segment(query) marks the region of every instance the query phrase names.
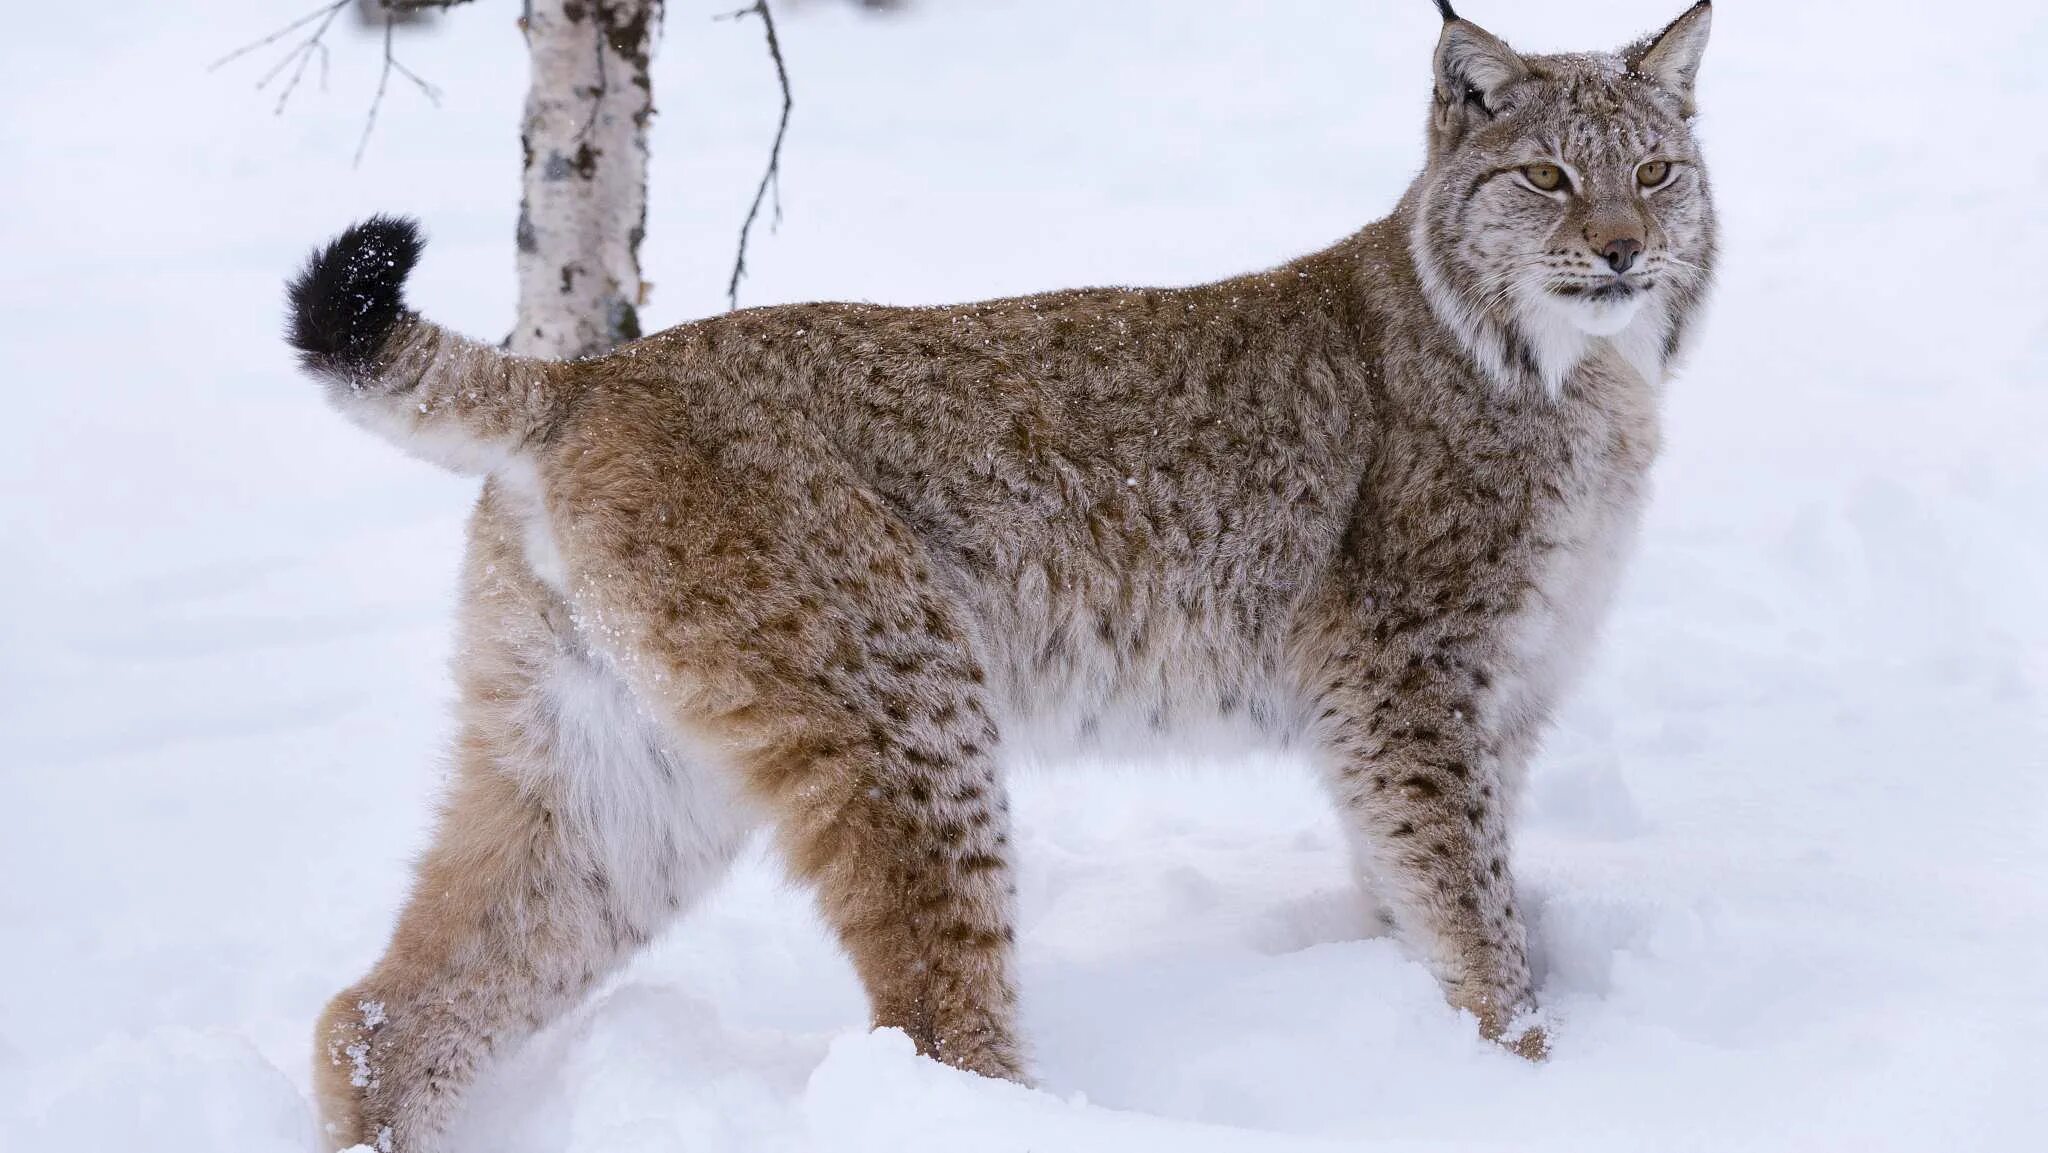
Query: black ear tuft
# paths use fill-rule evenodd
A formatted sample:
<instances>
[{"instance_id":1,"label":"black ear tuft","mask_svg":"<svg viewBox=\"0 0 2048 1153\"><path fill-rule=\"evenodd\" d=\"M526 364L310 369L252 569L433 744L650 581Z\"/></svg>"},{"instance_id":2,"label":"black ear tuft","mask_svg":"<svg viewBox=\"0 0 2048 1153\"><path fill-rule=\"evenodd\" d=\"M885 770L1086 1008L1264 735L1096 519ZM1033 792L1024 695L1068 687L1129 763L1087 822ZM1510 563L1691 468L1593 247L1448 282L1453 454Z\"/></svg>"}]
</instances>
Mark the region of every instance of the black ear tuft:
<instances>
[{"instance_id":1,"label":"black ear tuft","mask_svg":"<svg viewBox=\"0 0 2048 1153\"><path fill-rule=\"evenodd\" d=\"M1435 0L1436 5L1443 19L1447 22L1458 19L1449 0Z\"/></svg>"},{"instance_id":2,"label":"black ear tuft","mask_svg":"<svg viewBox=\"0 0 2048 1153\"><path fill-rule=\"evenodd\" d=\"M323 248L315 250L288 289L288 338L309 368L353 374L371 372L389 335L406 313L402 286L424 247L418 224L409 218L378 215L353 226Z\"/></svg>"},{"instance_id":3,"label":"black ear tuft","mask_svg":"<svg viewBox=\"0 0 2048 1153\"><path fill-rule=\"evenodd\" d=\"M1712 8L1710 0L1700 0L1660 32L1625 49L1623 54L1631 73L1646 79L1678 98L1683 112L1688 118L1696 114L1695 88L1702 57L1711 32Z\"/></svg>"},{"instance_id":4,"label":"black ear tuft","mask_svg":"<svg viewBox=\"0 0 2048 1153\"><path fill-rule=\"evenodd\" d=\"M1498 112L1504 92L1531 76L1526 62L1505 43L1471 22L1459 19L1444 24L1436 53L1437 91L1438 101L1453 108L1474 104L1489 118Z\"/></svg>"}]
</instances>

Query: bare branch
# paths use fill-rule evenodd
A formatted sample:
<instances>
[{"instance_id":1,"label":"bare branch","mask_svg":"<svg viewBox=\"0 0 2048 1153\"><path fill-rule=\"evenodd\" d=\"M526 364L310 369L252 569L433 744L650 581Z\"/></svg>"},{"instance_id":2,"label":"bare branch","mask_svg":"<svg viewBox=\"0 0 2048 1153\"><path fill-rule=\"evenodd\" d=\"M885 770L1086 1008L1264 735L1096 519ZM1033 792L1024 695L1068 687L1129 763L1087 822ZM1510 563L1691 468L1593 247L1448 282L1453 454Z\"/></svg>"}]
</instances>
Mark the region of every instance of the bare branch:
<instances>
[{"instance_id":1,"label":"bare branch","mask_svg":"<svg viewBox=\"0 0 2048 1153\"><path fill-rule=\"evenodd\" d=\"M430 102L438 106L442 93L441 89L419 75L394 57L389 62L391 68L404 78L413 83Z\"/></svg>"},{"instance_id":2,"label":"bare branch","mask_svg":"<svg viewBox=\"0 0 2048 1153\"><path fill-rule=\"evenodd\" d=\"M403 0L383 0L386 13L383 36L382 62L377 87L367 113L364 128L352 163L359 165L372 135L379 110L386 94L390 77L395 72L413 83L430 102L439 106L440 90L398 61L394 53L394 33L397 21L393 14Z\"/></svg>"},{"instance_id":3,"label":"bare branch","mask_svg":"<svg viewBox=\"0 0 2048 1153\"><path fill-rule=\"evenodd\" d=\"M770 230L780 225L781 217L780 188L779 182L781 153L793 107L789 77L770 9L767 0L756 0L752 5L721 15L719 19L736 20L755 14L763 21L768 50L775 67L782 95L782 109L766 166L740 231L735 259L728 287L729 307L736 308L738 288L746 272L746 254L751 230L772 188L774 196Z\"/></svg>"},{"instance_id":4,"label":"bare branch","mask_svg":"<svg viewBox=\"0 0 2048 1153\"><path fill-rule=\"evenodd\" d=\"M257 90L264 90L281 77L285 77L274 112L281 115L312 62L318 58L322 90L326 87L330 53L324 38L341 11L356 0L329 0L317 8L265 36L240 47L208 65L209 72L284 40L295 32L311 26L311 30L288 49L257 81ZM377 86L366 115L365 126L353 160L360 165L394 72L412 83L430 102L439 105L440 90L397 59L394 49L393 29L402 14L446 10L472 0L375 0L384 15L382 61Z\"/></svg>"},{"instance_id":5,"label":"bare branch","mask_svg":"<svg viewBox=\"0 0 2048 1153\"><path fill-rule=\"evenodd\" d=\"M377 114L384 98L394 62L393 41L395 22L387 10L383 32L383 63L380 70L378 83L366 116L364 129L351 164L359 165L366 149L375 125Z\"/></svg>"},{"instance_id":6,"label":"bare branch","mask_svg":"<svg viewBox=\"0 0 2048 1153\"><path fill-rule=\"evenodd\" d=\"M215 71L233 61L278 42L301 28L311 25L313 29L289 49L258 79L256 87L259 92L266 89L281 76L285 77L274 112L281 115L310 65L317 58L320 64L321 83L324 90L328 70L329 56L324 37L338 15L351 0L331 0L325 4L260 39L250 42L211 63L206 70Z\"/></svg>"},{"instance_id":7,"label":"bare branch","mask_svg":"<svg viewBox=\"0 0 2048 1153\"><path fill-rule=\"evenodd\" d=\"M324 33L327 24L340 9L348 4L351 0L333 0L259 39L243 45L208 65L207 71L212 72L241 57L277 42L296 30L316 21L321 21L321 27L309 36L309 41L317 42Z\"/></svg>"}]
</instances>

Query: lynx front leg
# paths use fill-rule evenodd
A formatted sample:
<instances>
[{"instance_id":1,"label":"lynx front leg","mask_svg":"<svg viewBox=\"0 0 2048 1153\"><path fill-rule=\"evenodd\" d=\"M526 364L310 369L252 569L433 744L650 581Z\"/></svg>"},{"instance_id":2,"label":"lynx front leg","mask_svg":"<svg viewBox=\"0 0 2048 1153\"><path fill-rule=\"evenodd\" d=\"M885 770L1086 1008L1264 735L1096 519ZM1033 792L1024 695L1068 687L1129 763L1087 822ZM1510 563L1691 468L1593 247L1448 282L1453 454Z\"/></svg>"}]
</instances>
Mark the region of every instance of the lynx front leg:
<instances>
[{"instance_id":1,"label":"lynx front leg","mask_svg":"<svg viewBox=\"0 0 2048 1153\"><path fill-rule=\"evenodd\" d=\"M1518 910L1508 861L1510 816L1496 744L1476 724L1474 702L1453 689L1451 675L1419 657L1389 679L1398 689L1374 685L1371 677L1345 681L1326 690L1324 746L1331 782L1362 871L1402 935L1429 960L1451 1003L1476 1015L1483 1034L1534 1060L1544 1056L1548 1046L1541 1029L1518 1026L1517 1018L1535 1007L1526 953L1526 927Z\"/></svg>"}]
</instances>

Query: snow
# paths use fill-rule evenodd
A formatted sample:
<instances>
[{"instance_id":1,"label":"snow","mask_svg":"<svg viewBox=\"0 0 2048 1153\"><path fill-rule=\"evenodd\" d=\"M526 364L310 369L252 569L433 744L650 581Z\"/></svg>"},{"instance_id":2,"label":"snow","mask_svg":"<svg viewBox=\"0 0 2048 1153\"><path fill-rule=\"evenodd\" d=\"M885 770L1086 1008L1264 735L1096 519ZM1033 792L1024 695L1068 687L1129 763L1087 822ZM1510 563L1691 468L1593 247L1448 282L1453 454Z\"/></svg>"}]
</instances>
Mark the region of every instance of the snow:
<instances>
[{"instance_id":1,"label":"snow","mask_svg":"<svg viewBox=\"0 0 2048 1153\"><path fill-rule=\"evenodd\" d=\"M1657 499L1598 660L1536 766L1519 851L1555 1056L1531 1067L1481 1043L1345 888L1341 837L1299 766L1285 760L1036 774L1019 785L1022 989L1040 1086L987 1083L917 1059L900 1034L866 1032L857 984L810 907L758 850L710 905L481 1085L452 1142L465 1150L1250 1150L2033 1149L2043 1128L2048 941L2048 611L2039 599L2048 565L2048 139L2033 114L2048 93L2048 10L2033 1L1722 4L1700 92L1728 248L1701 351L1672 390ZM311 1020L379 951L429 819L446 731L448 629L461 523L475 485L403 458L326 411L278 338L281 283L309 245L373 210L418 213L432 237L413 297L442 321L495 340L510 323L522 51L506 5L462 9L400 51L447 92L439 112L395 86L360 169L349 166L376 67L373 40L339 40L327 93L311 78L284 117L249 89L260 63L207 74L203 63L281 21L277 4L224 0L198 16L165 4L22 5L0 50L0 342L8 386L0 475L0 987L0 1148L28 1153L308 1149ZM820 297L937 302L1088 282L1186 282L1265 265L1319 246L1386 210L1418 163L1434 14L1426 3L925 0L895 19L817 1L782 16L796 94L779 233L757 232L743 303ZM658 64L648 324L715 312L778 107L757 25L708 19L733 2L674 2ZM1676 13L1677 2L1465 3L1470 15L1527 48L1611 45Z\"/></svg>"}]
</instances>

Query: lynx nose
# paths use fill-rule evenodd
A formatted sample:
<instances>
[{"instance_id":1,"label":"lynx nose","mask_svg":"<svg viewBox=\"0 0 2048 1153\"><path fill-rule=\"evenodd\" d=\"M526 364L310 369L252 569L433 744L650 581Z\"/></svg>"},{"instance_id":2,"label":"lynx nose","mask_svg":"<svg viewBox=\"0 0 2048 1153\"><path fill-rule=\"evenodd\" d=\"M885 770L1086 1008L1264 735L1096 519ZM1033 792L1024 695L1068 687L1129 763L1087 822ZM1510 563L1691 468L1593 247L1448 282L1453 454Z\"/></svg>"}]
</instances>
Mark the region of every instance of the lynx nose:
<instances>
[{"instance_id":1,"label":"lynx nose","mask_svg":"<svg viewBox=\"0 0 2048 1153\"><path fill-rule=\"evenodd\" d=\"M1643 242L1633 237L1618 237L1610 240L1600 249L1600 253L1614 272L1620 274L1629 272L1643 248Z\"/></svg>"}]
</instances>

